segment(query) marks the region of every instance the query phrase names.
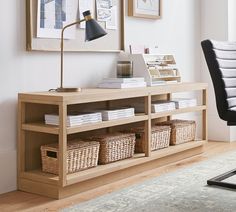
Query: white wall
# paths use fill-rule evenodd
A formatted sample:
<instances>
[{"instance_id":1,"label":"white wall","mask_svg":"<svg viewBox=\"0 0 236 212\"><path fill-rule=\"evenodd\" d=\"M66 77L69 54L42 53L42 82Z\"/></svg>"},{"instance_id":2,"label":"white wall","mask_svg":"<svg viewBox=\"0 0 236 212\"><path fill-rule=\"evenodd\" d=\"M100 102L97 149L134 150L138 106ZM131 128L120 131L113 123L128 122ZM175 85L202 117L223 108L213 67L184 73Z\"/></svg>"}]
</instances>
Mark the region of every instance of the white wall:
<instances>
[{"instance_id":1,"label":"white wall","mask_svg":"<svg viewBox=\"0 0 236 212\"><path fill-rule=\"evenodd\" d=\"M236 1L234 0L228 0L228 40L231 41L236 41L236 13L235 14L236 6Z\"/></svg>"},{"instance_id":2,"label":"white wall","mask_svg":"<svg viewBox=\"0 0 236 212\"><path fill-rule=\"evenodd\" d=\"M236 40L236 12L235 14L236 8L236 1L234 0L228 0L228 40L231 42L235 42ZM232 127L230 127L230 140L232 141L236 141L236 126Z\"/></svg>"},{"instance_id":3,"label":"white wall","mask_svg":"<svg viewBox=\"0 0 236 212\"><path fill-rule=\"evenodd\" d=\"M1 28L0 51L0 112L0 170L2 170L0 176L0 193L6 192L16 189L16 152L17 130L17 92L40 91L44 91L58 86L59 82L59 53L31 52L25 52L25 1L21 0L8 0L3 2L0 11ZM199 0L163 0L163 15L162 19L156 21L126 17L126 40L127 44L132 43L154 44L159 46L161 52L174 54L184 81L198 81L200 78L200 51L199 47L200 35L200 5ZM65 59L66 85L87 87L88 86L95 86L101 79L114 73L116 54L112 53L67 53Z\"/></svg>"},{"instance_id":4,"label":"white wall","mask_svg":"<svg viewBox=\"0 0 236 212\"><path fill-rule=\"evenodd\" d=\"M220 40L224 41L228 39L228 7L227 0L202 0L201 3L201 40L207 39ZM209 83L209 116L208 114L209 122L209 139L219 141L230 141L230 127L227 126L226 122L222 121L218 116L216 108L214 91L213 88L208 69L206 65L205 58L204 60L203 55L201 52L202 62L202 69L201 67L202 75L202 81Z\"/></svg>"}]
</instances>

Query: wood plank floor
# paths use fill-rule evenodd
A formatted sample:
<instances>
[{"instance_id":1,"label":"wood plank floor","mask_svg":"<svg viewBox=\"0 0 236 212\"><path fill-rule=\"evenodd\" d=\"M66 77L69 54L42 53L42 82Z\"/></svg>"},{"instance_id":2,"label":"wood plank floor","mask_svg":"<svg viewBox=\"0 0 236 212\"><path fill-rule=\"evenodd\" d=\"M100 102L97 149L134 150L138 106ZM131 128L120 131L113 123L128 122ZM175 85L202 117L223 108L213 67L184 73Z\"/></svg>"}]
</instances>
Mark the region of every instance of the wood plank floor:
<instances>
[{"instance_id":1,"label":"wood plank floor","mask_svg":"<svg viewBox=\"0 0 236 212\"><path fill-rule=\"evenodd\" d=\"M47 211L57 211L63 208L89 200L97 197L137 183L141 183L142 181L156 177L169 172L177 170L184 167L190 166L198 162L202 161L207 160L217 155L225 153L231 151L236 151L236 143L213 142L209 142L205 147L205 152L201 155L197 156L187 159L156 169L151 170L140 174L105 186L89 191L80 194L61 200L55 200L48 198L23 192L18 191L12 192L6 194L0 195L0 212L25 211L31 211L35 212L42 211L46 212Z\"/></svg>"}]
</instances>

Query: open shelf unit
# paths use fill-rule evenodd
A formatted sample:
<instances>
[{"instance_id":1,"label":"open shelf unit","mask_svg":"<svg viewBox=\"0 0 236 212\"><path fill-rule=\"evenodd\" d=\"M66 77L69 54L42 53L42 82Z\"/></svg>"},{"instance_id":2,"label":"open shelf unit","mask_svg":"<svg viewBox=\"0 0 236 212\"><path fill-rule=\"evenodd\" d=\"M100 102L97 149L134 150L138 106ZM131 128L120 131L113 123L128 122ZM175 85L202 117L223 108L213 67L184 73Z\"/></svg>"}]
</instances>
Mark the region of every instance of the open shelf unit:
<instances>
[{"instance_id":1,"label":"open shelf unit","mask_svg":"<svg viewBox=\"0 0 236 212\"><path fill-rule=\"evenodd\" d=\"M18 146L18 186L19 190L30 192L59 199L115 181L138 173L153 168L165 165L169 163L202 153L204 145L207 141L207 84L203 83L179 83L154 87L130 89L85 89L80 93L57 93L53 92L31 93L25 93L19 94L19 125L18 129L19 133ZM70 140L70 136L78 137L83 134L116 131L123 127L131 127L137 125L143 126L146 140L146 149L144 153L136 154L131 158L105 165L98 165L97 167L71 174L66 174L66 151L67 141ZM150 147L152 121L157 122L163 120L172 119L170 116L190 112L202 112L202 138L198 140L151 152ZM115 106L125 106L130 104L134 107L136 102L142 102L144 107L144 113L137 114L133 117L80 126L72 127L66 127L66 118L67 114L71 109L89 107L104 107L109 108ZM158 113L151 113L151 104L152 100L161 99L171 99L171 94L178 92L185 92L188 91L200 91L202 95L202 100L199 106L180 109ZM41 172L40 146L44 144L52 143L59 142L59 176ZM59 113L59 126L53 126L44 124L43 118L45 113Z\"/></svg>"}]
</instances>

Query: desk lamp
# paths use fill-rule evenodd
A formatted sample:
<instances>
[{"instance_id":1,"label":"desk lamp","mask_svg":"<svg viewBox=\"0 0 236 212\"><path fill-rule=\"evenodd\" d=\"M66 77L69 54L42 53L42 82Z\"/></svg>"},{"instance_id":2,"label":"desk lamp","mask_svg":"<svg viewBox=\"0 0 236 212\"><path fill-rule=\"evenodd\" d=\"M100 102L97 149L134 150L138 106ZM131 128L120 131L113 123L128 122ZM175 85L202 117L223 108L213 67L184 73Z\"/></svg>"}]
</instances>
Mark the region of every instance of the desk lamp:
<instances>
[{"instance_id":1,"label":"desk lamp","mask_svg":"<svg viewBox=\"0 0 236 212\"><path fill-rule=\"evenodd\" d=\"M83 13L84 19L76 21L76 22L69 24L64 27L63 28L61 34L61 74L60 79L61 77L60 87L55 90L58 92L80 92L81 90L81 88L65 88L63 85L63 81L64 55L64 30L74 25L80 24L80 23L85 21L86 22L85 31L85 41L91 41L97 39L106 35L107 34L104 30L91 16L91 12L89 10L84 12Z\"/></svg>"}]
</instances>

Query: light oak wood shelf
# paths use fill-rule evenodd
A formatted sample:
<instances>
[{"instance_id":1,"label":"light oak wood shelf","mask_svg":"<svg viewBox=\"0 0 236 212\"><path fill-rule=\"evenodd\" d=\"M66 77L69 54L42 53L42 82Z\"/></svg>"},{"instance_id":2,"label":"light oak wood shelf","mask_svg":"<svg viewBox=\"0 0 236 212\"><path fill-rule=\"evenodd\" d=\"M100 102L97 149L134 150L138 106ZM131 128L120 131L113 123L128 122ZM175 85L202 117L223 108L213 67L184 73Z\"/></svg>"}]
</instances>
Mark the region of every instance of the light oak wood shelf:
<instances>
[{"instance_id":1,"label":"light oak wood shelf","mask_svg":"<svg viewBox=\"0 0 236 212\"><path fill-rule=\"evenodd\" d=\"M207 141L207 84L203 83L178 83L154 87L129 89L85 89L79 93L64 93L48 92L26 93L19 94L18 107L18 133L19 137L18 142L18 189L24 191L59 199L100 186L104 185L155 167L163 166L169 163L199 154L203 152L204 145ZM71 174L66 174L66 153L68 136L79 136L81 132L90 135L94 131L102 133L112 130L126 129L126 126L130 127L140 125L144 127L144 133L146 140L144 154L135 154L133 158L120 161L105 165L98 165L97 167ZM160 150L151 152L151 124L159 121L171 119L171 116L190 112L202 112L202 138L197 141L190 142ZM136 103L142 102L145 109L144 114L137 114L133 117L80 126L72 127L66 127L66 122L67 112L72 109L84 107L95 106L100 103L107 107L118 106L125 106L129 101L134 107ZM199 106L152 114L151 112L151 102L160 99L164 99L171 100L171 93L194 91L202 92L202 100ZM40 145L56 142L60 143L58 156L59 162L59 175L48 174L41 171ZM45 113L59 112L59 126L46 125L42 122Z\"/></svg>"},{"instance_id":2,"label":"light oak wood shelf","mask_svg":"<svg viewBox=\"0 0 236 212\"><path fill-rule=\"evenodd\" d=\"M200 106L192 107L184 108L173 110L163 112L153 113L151 114L151 118L153 119L169 116L185 113L193 112L202 111L207 109L205 105L204 106Z\"/></svg>"},{"instance_id":3,"label":"light oak wood shelf","mask_svg":"<svg viewBox=\"0 0 236 212\"><path fill-rule=\"evenodd\" d=\"M97 123L80 125L66 128L68 136L70 134L72 134L77 133L94 130L105 128L127 124L139 122L148 120L148 116L146 115L140 115L136 114L134 117L119 119L108 121L104 121ZM28 131L38 132L42 132L52 134L59 134L59 126L47 125L43 123L30 123L28 124L22 124L22 129Z\"/></svg>"}]
</instances>

